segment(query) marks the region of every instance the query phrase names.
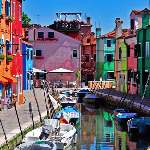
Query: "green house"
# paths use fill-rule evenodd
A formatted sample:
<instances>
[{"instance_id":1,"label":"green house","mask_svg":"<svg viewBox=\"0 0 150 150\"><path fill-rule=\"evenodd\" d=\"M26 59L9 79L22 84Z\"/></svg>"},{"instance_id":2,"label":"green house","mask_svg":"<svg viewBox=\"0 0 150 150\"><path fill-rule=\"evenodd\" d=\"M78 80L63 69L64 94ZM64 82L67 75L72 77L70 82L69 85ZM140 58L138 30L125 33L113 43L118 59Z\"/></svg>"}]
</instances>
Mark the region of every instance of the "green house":
<instances>
[{"instance_id":1,"label":"green house","mask_svg":"<svg viewBox=\"0 0 150 150\"><path fill-rule=\"evenodd\" d=\"M137 43L138 43L136 51L137 52L138 60L138 67L137 65L138 71L138 81L139 79L138 89L140 92L140 96L150 97L150 91L149 93L150 87L150 83L149 79L150 71L150 39L150 33L149 16L149 12L146 8L143 12L142 19L142 28L138 29L137 32Z\"/></svg>"},{"instance_id":2,"label":"green house","mask_svg":"<svg viewBox=\"0 0 150 150\"><path fill-rule=\"evenodd\" d=\"M110 80L114 80L114 61L115 45L114 41L115 39L115 31L113 31L111 32L99 37L97 37L96 42L96 54L97 58L96 63L96 78L98 81L101 77L103 81L106 80L104 81Z\"/></svg>"}]
</instances>

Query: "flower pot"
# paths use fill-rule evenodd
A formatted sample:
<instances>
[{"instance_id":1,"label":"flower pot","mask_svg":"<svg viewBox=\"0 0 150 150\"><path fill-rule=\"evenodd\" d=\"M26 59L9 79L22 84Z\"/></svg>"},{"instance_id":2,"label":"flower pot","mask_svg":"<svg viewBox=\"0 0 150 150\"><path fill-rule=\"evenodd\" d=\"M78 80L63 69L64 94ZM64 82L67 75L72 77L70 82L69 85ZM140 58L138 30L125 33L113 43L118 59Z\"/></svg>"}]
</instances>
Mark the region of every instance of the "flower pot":
<instances>
[{"instance_id":1,"label":"flower pot","mask_svg":"<svg viewBox=\"0 0 150 150\"><path fill-rule=\"evenodd\" d=\"M0 61L3 61L4 59L5 58L0 58Z\"/></svg>"}]
</instances>

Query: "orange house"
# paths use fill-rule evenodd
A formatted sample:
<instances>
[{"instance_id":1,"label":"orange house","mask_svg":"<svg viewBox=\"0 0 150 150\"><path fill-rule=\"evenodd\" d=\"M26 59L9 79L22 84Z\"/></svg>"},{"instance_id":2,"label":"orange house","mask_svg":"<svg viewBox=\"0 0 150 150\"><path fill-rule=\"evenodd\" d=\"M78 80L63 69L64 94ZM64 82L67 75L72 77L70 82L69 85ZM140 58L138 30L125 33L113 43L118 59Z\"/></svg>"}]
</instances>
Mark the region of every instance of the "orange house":
<instances>
[{"instance_id":1,"label":"orange house","mask_svg":"<svg viewBox=\"0 0 150 150\"><path fill-rule=\"evenodd\" d=\"M11 17L10 10L10 1L8 0L0 0L0 110L7 109L8 104L10 101L12 96L11 91L13 84L16 84L17 80L16 79L12 77L11 73L12 67L12 61L13 57L11 54L11 42L10 38L11 36L11 22L14 21L14 18Z\"/></svg>"}]
</instances>

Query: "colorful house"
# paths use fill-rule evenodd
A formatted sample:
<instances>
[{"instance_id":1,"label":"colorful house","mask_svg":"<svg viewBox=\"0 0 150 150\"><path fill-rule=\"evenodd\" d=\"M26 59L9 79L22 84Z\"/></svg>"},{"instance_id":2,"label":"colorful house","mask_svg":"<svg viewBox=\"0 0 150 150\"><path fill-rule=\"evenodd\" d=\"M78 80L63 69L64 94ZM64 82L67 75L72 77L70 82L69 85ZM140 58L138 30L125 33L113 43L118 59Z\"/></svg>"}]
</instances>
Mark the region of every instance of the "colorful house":
<instances>
[{"instance_id":1,"label":"colorful house","mask_svg":"<svg viewBox=\"0 0 150 150\"><path fill-rule=\"evenodd\" d=\"M95 74L96 60L96 42L95 33L90 31L92 30L91 29L92 25L90 23L90 17L87 17L87 23L82 24L81 27L81 44L82 42L81 49L81 54L82 60L81 58L82 63L81 65L82 70L81 72L82 76L81 80L85 83L86 86L88 83L88 81L93 81L94 79Z\"/></svg>"},{"instance_id":2,"label":"colorful house","mask_svg":"<svg viewBox=\"0 0 150 150\"><path fill-rule=\"evenodd\" d=\"M33 45L27 42L23 41L22 40L23 54L23 90L28 90L32 89L33 79Z\"/></svg>"},{"instance_id":3,"label":"colorful house","mask_svg":"<svg viewBox=\"0 0 150 150\"><path fill-rule=\"evenodd\" d=\"M149 75L150 70L149 66L150 62L150 58L149 56L150 52L149 48L150 49L149 42L150 44L150 37L149 39L150 32L149 17L150 11L148 9L144 9L142 12L142 28L138 29L137 32L137 48L136 50L138 58L138 77L140 84L139 91L140 89L140 96L143 96L150 97L150 93L149 92L150 88Z\"/></svg>"},{"instance_id":4,"label":"colorful house","mask_svg":"<svg viewBox=\"0 0 150 150\"><path fill-rule=\"evenodd\" d=\"M10 5L10 1L6 0L1 0L0 3L0 12L1 10L0 23L1 27L0 32L0 109L4 109L7 108L7 105L4 104L8 104L8 101L10 101L12 96L12 91L11 93L12 85L16 83L16 79L12 77L12 61L13 57L11 54L11 42L10 38L11 32L11 23L14 19L11 17Z\"/></svg>"},{"instance_id":5,"label":"colorful house","mask_svg":"<svg viewBox=\"0 0 150 150\"><path fill-rule=\"evenodd\" d=\"M37 29L34 29L34 27L32 27L28 29L28 39L31 44L33 44L34 48L34 59L33 64L34 68L42 70L48 73L46 74L42 73L38 73L38 75L36 81L36 86L40 86L38 85L40 82L41 78L45 80L51 81L52 84L57 81L61 81L65 83L65 85L67 85L69 80L70 82L75 81L76 81L76 74L79 78L77 84L79 85L81 78L80 79L81 61L81 51L80 46L81 42L61 33L58 32L47 27L41 27ZM74 72L72 73L49 73L49 72L60 68L68 69L69 70Z\"/></svg>"},{"instance_id":6,"label":"colorful house","mask_svg":"<svg viewBox=\"0 0 150 150\"><path fill-rule=\"evenodd\" d=\"M12 65L12 73L13 77L17 79L17 84L13 85L12 92L15 99L16 97L16 102L20 104L24 103L23 102L23 64L22 47L22 0L12 0L11 3L11 13L13 18L14 16L14 22L12 22L11 27L12 35L11 33L12 49L13 58Z\"/></svg>"},{"instance_id":7,"label":"colorful house","mask_svg":"<svg viewBox=\"0 0 150 150\"><path fill-rule=\"evenodd\" d=\"M99 37L97 37L97 39L101 39L102 40L97 40L98 44L97 42L97 52L102 51L99 53L103 54L100 56L98 53L97 55L104 58L101 59L99 58L101 60L101 64L96 67L97 75L97 79L98 81L101 77L103 81L107 80L114 79L114 60L115 44L114 42L115 38L115 30L111 32ZM102 61L103 59L103 63Z\"/></svg>"}]
</instances>

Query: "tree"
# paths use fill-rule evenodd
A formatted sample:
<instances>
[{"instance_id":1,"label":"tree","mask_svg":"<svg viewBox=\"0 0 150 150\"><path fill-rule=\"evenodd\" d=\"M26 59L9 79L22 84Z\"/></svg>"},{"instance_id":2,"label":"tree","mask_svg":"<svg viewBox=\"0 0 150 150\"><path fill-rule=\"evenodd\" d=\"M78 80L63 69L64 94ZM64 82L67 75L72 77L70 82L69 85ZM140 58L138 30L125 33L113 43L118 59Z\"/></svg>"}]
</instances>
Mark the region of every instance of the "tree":
<instances>
[{"instance_id":1,"label":"tree","mask_svg":"<svg viewBox=\"0 0 150 150\"><path fill-rule=\"evenodd\" d=\"M28 15L23 12L22 13L22 24L30 24L28 23L32 20L28 17Z\"/></svg>"}]
</instances>

